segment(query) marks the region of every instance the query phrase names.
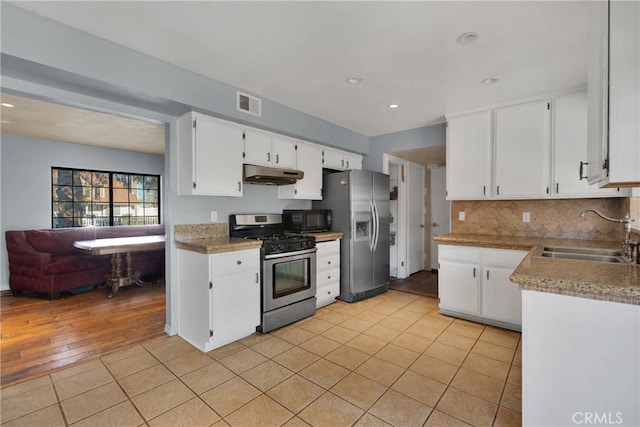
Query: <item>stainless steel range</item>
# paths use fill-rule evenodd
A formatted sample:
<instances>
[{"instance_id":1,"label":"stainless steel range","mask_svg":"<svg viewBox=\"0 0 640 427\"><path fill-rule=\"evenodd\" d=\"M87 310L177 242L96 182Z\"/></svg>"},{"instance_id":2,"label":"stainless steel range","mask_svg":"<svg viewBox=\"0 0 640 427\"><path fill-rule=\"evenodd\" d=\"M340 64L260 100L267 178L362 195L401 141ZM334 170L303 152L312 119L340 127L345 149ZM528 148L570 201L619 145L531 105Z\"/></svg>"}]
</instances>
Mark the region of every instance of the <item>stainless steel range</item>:
<instances>
[{"instance_id":1,"label":"stainless steel range","mask_svg":"<svg viewBox=\"0 0 640 427\"><path fill-rule=\"evenodd\" d=\"M230 216L230 236L264 241L261 250L262 302L261 324L256 330L266 333L314 314L316 305L316 254L315 239L311 237L285 234L281 214L237 214Z\"/></svg>"}]
</instances>

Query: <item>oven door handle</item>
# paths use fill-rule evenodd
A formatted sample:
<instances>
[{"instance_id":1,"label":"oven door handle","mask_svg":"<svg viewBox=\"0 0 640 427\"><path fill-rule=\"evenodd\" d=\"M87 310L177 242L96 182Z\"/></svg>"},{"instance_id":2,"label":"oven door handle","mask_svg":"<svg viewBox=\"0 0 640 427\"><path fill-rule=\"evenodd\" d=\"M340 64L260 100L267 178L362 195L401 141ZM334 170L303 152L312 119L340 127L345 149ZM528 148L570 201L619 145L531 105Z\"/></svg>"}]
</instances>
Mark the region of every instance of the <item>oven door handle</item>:
<instances>
[{"instance_id":1,"label":"oven door handle","mask_svg":"<svg viewBox=\"0 0 640 427\"><path fill-rule=\"evenodd\" d=\"M275 259L294 256L301 255L309 254L313 253L317 251L317 248L313 248L311 249L307 249L298 251L282 253L277 254L265 255L264 258L266 260Z\"/></svg>"}]
</instances>

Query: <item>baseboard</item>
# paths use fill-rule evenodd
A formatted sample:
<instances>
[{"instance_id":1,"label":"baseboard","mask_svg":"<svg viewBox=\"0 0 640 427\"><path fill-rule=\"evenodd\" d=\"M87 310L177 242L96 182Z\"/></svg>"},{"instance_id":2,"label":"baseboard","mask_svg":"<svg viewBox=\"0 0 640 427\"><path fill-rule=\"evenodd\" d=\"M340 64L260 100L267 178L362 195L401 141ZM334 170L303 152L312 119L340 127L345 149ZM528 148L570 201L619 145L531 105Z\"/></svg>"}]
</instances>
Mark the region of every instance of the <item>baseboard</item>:
<instances>
[{"instance_id":1,"label":"baseboard","mask_svg":"<svg viewBox=\"0 0 640 427\"><path fill-rule=\"evenodd\" d=\"M177 335L178 331L176 330L172 330L172 329L169 324L165 324L164 331L168 336L172 336Z\"/></svg>"},{"instance_id":2,"label":"baseboard","mask_svg":"<svg viewBox=\"0 0 640 427\"><path fill-rule=\"evenodd\" d=\"M8 290L4 290L0 291L0 297L13 296L13 291L9 289Z\"/></svg>"}]
</instances>

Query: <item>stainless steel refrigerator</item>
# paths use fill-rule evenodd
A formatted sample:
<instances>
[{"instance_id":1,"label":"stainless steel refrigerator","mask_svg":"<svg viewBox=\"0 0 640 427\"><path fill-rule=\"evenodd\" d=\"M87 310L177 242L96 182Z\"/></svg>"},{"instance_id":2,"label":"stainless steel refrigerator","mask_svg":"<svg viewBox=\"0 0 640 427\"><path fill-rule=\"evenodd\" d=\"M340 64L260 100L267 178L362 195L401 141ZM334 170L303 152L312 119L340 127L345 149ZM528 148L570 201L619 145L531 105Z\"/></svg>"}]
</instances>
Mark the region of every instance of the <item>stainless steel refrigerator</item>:
<instances>
[{"instance_id":1,"label":"stainless steel refrigerator","mask_svg":"<svg viewBox=\"0 0 640 427\"><path fill-rule=\"evenodd\" d=\"M348 302L358 301L385 292L388 288L390 274L389 265L389 230L390 218L389 187L389 176L378 172L358 170L328 173L323 176L323 201L313 201L313 209L330 209L332 213L332 230L344 232L344 236L341 240L341 278L339 299Z\"/></svg>"}]
</instances>

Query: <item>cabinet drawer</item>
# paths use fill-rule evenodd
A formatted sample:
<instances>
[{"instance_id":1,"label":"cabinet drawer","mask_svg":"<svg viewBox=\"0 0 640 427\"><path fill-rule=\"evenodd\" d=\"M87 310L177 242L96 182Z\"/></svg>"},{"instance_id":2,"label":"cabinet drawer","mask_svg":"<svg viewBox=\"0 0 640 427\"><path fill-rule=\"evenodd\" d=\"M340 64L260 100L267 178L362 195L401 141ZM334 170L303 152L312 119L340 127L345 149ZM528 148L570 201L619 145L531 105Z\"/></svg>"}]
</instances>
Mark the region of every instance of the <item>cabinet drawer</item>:
<instances>
[{"instance_id":1,"label":"cabinet drawer","mask_svg":"<svg viewBox=\"0 0 640 427\"><path fill-rule=\"evenodd\" d=\"M318 272L317 277L317 289L332 283L339 283L340 279L340 268L336 268L322 272Z\"/></svg>"},{"instance_id":2,"label":"cabinet drawer","mask_svg":"<svg viewBox=\"0 0 640 427\"><path fill-rule=\"evenodd\" d=\"M334 255L340 255L340 240L332 240L334 241L321 242L316 244L317 250L317 258L324 257Z\"/></svg>"},{"instance_id":3,"label":"cabinet drawer","mask_svg":"<svg viewBox=\"0 0 640 427\"><path fill-rule=\"evenodd\" d=\"M440 245L438 248L439 259L444 260L449 260L462 262L475 263L473 264L480 263L480 259L481 249L477 247L473 247L450 245Z\"/></svg>"},{"instance_id":4,"label":"cabinet drawer","mask_svg":"<svg viewBox=\"0 0 640 427\"><path fill-rule=\"evenodd\" d=\"M319 272L339 268L340 264L340 254L335 255L327 256L317 259L317 271Z\"/></svg>"},{"instance_id":5,"label":"cabinet drawer","mask_svg":"<svg viewBox=\"0 0 640 427\"><path fill-rule=\"evenodd\" d=\"M319 305L324 305L331 301L335 300L336 297L340 295L340 283L334 283L334 284L320 288L316 292L316 296Z\"/></svg>"},{"instance_id":6,"label":"cabinet drawer","mask_svg":"<svg viewBox=\"0 0 640 427\"><path fill-rule=\"evenodd\" d=\"M259 250L249 250L247 251L237 251L212 255L212 276L215 277L238 273L243 271L252 270L259 270L260 261Z\"/></svg>"},{"instance_id":7,"label":"cabinet drawer","mask_svg":"<svg viewBox=\"0 0 640 427\"><path fill-rule=\"evenodd\" d=\"M482 250L483 261L483 265L500 266L516 268L528 252L519 250L495 249L485 249Z\"/></svg>"}]
</instances>

